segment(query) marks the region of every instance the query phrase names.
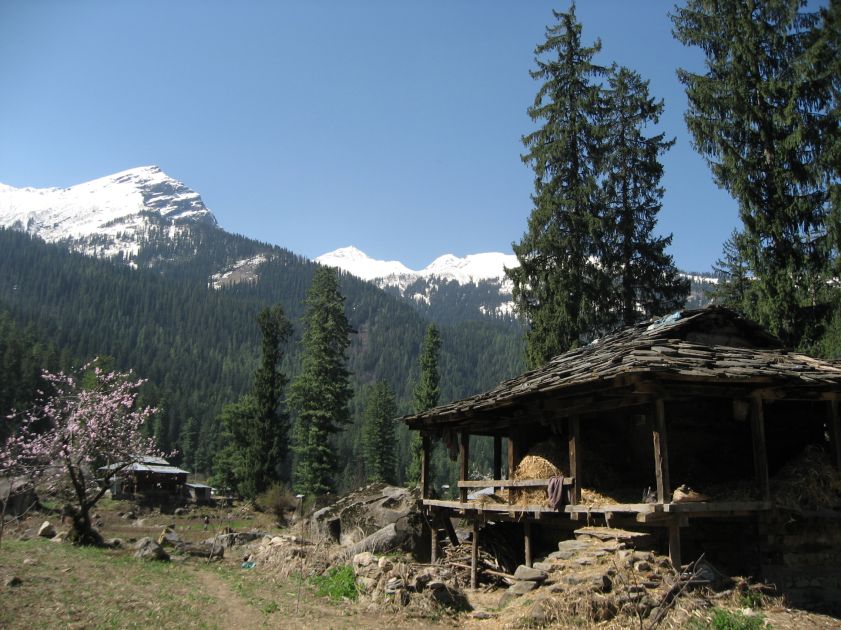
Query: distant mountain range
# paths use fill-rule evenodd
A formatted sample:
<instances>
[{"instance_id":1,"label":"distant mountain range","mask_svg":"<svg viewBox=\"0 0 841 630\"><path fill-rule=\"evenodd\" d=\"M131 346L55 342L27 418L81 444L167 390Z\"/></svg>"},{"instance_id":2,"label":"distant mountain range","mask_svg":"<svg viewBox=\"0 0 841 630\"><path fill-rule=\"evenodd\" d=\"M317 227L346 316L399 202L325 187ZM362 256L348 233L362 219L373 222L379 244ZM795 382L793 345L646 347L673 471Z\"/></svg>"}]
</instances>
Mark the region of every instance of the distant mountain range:
<instances>
[{"instance_id":1,"label":"distant mountain range","mask_svg":"<svg viewBox=\"0 0 841 630\"><path fill-rule=\"evenodd\" d=\"M48 242L62 242L75 251L102 258L117 258L131 265L153 267L167 262L164 243L191 239L192 230L198 226L218 228L216 219L197 193L156 166L142 166L66 188L17 188L0 183L0 226L37 236ZM438 322L449 323L487 318L513 320L512 283L505 277L504 268L517 266L514 254L495 252L473 254L462 257L444 253L421 270L413 270L401 262L373 259L355 247L349 246L318 256L315 262L338 268L407 301L423 314ZM206 281L215 288L259 280L259 268L273 256L272 247L268 245L240 258L226 260L220 268L212 269ZM713 274L684 274L693 282L689 306L705 304L705 291L717 282ZM181 246L176 253L182 259L191 254Z\"/></svg>"}]
</instances>

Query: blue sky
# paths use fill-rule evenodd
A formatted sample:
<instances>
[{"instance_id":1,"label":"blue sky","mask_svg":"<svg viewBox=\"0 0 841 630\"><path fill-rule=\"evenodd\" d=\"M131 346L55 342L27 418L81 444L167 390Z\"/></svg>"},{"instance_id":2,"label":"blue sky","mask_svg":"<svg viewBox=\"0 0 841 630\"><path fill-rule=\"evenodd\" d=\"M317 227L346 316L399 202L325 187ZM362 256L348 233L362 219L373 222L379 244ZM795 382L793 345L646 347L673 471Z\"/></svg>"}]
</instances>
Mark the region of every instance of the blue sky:
<instances>
[{"instance_id":1,"label":"blue sky","mask_svg":"<svg viewBox=\"0 0 841 630\"><path fill-rule=\"evenodd\" d=\"M0 182L18 186L67 186L139 165L154 164L199 192L225 229L281 245L311 257L352 243L376 258L400 260L417 269L444 253L510 252L510 243L521 238L531 206L532 174L520 160L521 136L533 127L526 112L539 85L529 77L534 51L555 9L567 8L567 2L496 0L376 1L224 2L205 0L113 2L3 0L0 7ZM658 231L675 234L671 252L684 270L709 270L738 219L735 203L714 185L705 162L693 151L683 121L685 94L675 75L676 67L702 68L700 53L683 47L671 37L670 1L587 0L577 7L587 43L600 36L604 47L598 62L628 65L650 80L651 94L664 99L667 107L659 128L678 140L664 160L666 195Z\"/></svg>"}]
</instances>

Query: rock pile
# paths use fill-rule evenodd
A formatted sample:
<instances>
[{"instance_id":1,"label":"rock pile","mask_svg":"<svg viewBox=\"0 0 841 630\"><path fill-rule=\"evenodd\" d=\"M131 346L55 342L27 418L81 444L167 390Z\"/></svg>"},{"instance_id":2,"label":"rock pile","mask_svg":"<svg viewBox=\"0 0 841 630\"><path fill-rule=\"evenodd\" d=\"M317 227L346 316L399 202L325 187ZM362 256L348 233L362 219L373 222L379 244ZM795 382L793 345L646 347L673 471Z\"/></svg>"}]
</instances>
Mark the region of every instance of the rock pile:
<instances>
[{"instance_id":1,"label":"rock pile","mask_svg":"<svg viewBox=\"0 0 841 630\"><path fill-rule=\"evenodd\" d=\"M360 591L374 602L389 600L401 606L411 605L413 598L419 597L455 611L463 611L471 609L464 592L456 585L456 576L453 570L445 565L422 565L402 559L377 556L370 552L362 552L353 556L351 563Z\"/></svg>"}]
</instances>

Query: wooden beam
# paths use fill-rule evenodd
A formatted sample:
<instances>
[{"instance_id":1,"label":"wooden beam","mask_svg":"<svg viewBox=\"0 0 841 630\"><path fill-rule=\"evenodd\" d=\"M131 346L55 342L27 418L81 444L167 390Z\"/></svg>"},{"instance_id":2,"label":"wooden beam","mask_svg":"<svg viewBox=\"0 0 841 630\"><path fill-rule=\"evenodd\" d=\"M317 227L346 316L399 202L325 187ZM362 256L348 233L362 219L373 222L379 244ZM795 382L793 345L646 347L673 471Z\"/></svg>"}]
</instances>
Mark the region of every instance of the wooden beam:
<instances>
[{"instance_id":1,"label":"wooden beam","mask_svg":"<svg viewBox=\"0 0 841 630\"><path fill-rule=\"evenodd\" d=\"M574 478L575 482L570 493L570 504L575 505L581 503L581 486L582 478L581 473L582 463L580 437L580 420L578 416L574 416L568 419L568 447L570 471L570 475Z\"/></svg>"},{"instance_id":2,"label":"wooden beam","mask_svg":"<svg viewBox=\"0 0 841 630\"><path fill-rule=\"evenodd\" d=\"M523 523L524 541L524 565L531 568L533 564L532 557L532 547L531 524L530 520Z\"/></svg>"},{"instance_id":3,"label":"wooden beam","mask_svg":"<svg viewBox=\"0 0 841 630\"><path fill-rule=\"evenodd\" d=\"M429 435L422 431L421 436L421 463L420 482L423 499L429 498L429 488L431 479L430 470L430 459L431 441Z\"/></svg>"},{"instance_id":4,"label":"wooden beam","mask_svg":"<svg viewBox=\"0 0 841 630\"><path fill-rule=\"evenodd\" d=\"M502 478L502 437L497 435L493 437L493 467L492 471L493 479L498 480Z\"/></svg>"},{"instance_id":5,"label":"wooden beam","mask_svg":"<svg viewBox=\"0 0 841 630\"><path fill-rule=\"evenodd\" d=\"M678 521L676 520L669 524L669 554L670 560L674 569L679 572L681 571L681 551L680 528Z\"/></svg>"},{"instance_id":6,"label":"wooden beam","mask_svg":"<svg viewBox=\"0 0 841 630\"><path fill-rule=\"evenodd\" d=\"M500 488L508 488L512 487L521 488L546 487L549 485L550 479L530 479L522 480L485 479L481 480L474 480L460 481L456 484L461 488L485 488L489 487ZM563 485L568 486L574 485L574 478L566 476L563 480Z\"/></svg>"},{"instance_id":7,"label":"wooden beam","mask_svg":"<svg viewBox=\"0 0 841 630\"><path fill-rule=\"evenodd\" d=\"M839 401L835 400L831 400L827 402L828 410L828 422L833 462L837 470L841 471L841 421L839 418Z\"/></svg>"},{"instance_id":8,"label":"wooden beam","mask_svg":"<svg viewBox=\"0 0 841 630\"><path fill-rule=\"evenodd\" d=\"M461 432L459 442L460 474L460 481L466 481L469 473L469 441L470 435L466 432ZM466 502L468 492L467 488L460 488L460 498L461 502Z\"/></svg>"},{"instance_id":9,"label":"wooden beam","mask_svg":"<svg viewBox=\"0 0 841 630\"><path fill-rule=\"evenodd\" d=\"M658 503L662 504L671 502L671 490L669 466L668 445L664 402L662 398L658 398L655 402L654 416L653 442Z\"/></svg>"},{"instance_id":10,"label":"wooden beam","mask_svg":"<svg viewBox=\"0 0 841 630\"><path fill-rule=\"evenodd\" d=\"M770 500L770 488L767 456L763 399L756 395L751 398L751 432L755 479L762 499L766 501Z\"/></svg>"},{"instance_id":11,"label":"wooden beam","mask_svg":"<svg viewBox=\"0 0 841 630\"><path fill-rule=\"evenodd\" d=\"M478 520L474 519L472 522L472 534L471 557L471 588L475 590L478 586L478 557L479 529Z\"/></svg>"}]
</instances>

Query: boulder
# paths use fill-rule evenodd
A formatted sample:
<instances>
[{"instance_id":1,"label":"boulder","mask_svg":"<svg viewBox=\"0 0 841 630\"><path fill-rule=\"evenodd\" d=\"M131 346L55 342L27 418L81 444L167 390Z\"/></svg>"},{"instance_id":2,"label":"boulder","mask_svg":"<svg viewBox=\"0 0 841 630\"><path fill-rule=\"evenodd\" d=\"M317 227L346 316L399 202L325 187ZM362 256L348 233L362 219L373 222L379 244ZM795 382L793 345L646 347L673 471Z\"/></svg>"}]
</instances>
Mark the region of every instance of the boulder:
<instances>
[{"instance_id":1,"label":"boulder","mask_svg":"<svg viewBox=\"0 0 841 630\"><path fill-rule=\"evenodd\" d=\"M169 561L169 556L165 550L156 542L150 538L146 537L141 539L136 543L134 557L135 557L147 560Z\"/></svg>"},{"instance_id":2,"label":"boulder","mask_svg":"<svg viewBox=\"0 0 841 630\"><path fill-rule=\"evenodd\" d=\"M365 486L342 497L333 503L316 511L310 518L310 527L312 536L329 538L344 545L351 545L358 542L362 539L417 512L418 491L379 483ZM413 529L413 523L405 522L402 529Z\"/></svg>"},{"instance_id":3,"label":"boulder","mask_svg":"<svg viewBox=\"0 0 841 630\"><path fill-rule=\"evenodd\" d=\"M162 546L174 546L181 542L182 542L180 537L174 530L169 527L165 527L157 539L157 543Z\"/></svg>"},{"instance_id":4,"label":"boulder","mask_svg":"<svg viewBox=\"0 0 841 630\"><path fill-rule=\"evenodd\" d=\"M547 573L544 571L537 568L528 567L524 565L519 565L514 574L514 579L522 581L543 582L547 577Z\"/></svg>"},{"instance_id":5,"label":"boulder","mask_svg":"<svg viewBox=\"0 0 841 630\"><path fill-rule=\"evenodd\" d=\"M517 581L508 588L508 591L515 595L523 595L532 591L538 588L538 583L533 581L527 581Z\"/></svg>"},{"instance_id":6,"label":"boulder","mask_svg":"<svg viewBox=\"0 0 841 630\"><path fill-rule=\"evenodd\" d=\"M40 527L38 531L38 536L46 538L54 538L56 535L56 531L54 526L48 521L44 521Z\"/></svg>"}]
</instances>

